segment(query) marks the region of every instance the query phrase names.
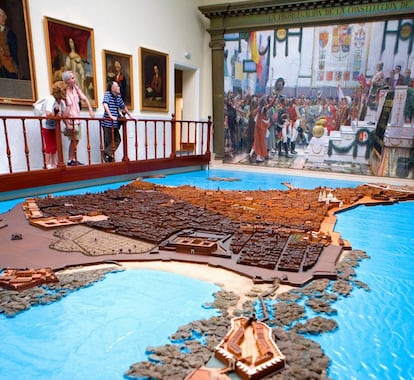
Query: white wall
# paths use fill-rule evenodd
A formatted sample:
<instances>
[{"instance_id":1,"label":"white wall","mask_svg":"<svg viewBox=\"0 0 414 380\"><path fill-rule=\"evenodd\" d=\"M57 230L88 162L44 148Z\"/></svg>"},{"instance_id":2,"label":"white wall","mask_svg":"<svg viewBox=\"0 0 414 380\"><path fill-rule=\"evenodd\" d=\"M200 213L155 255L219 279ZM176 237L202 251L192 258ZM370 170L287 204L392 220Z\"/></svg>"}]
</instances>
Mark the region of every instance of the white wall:
<instances>
[{"instance_id":1,"label":"white wall","mask_svg":"<svg viewBox=\"0 0 414 380\"><path fill-rule=\"evenodd\" d=\"M196 92L193 96L197 104L190 113L195 118L205 118L212 114L211 93L211 56L208 44L210 37L205 30L209 21L198 11L198 6L206 4L204 0L119 0L115 2L106 0L72 0L68 2L49 0L28 0L32 39L34 54L35 76L39 98L49 93L50 83L48 69L44 23L45 16L66 22L90 28L94 30L96 75L98 103L97 116L101 116L103 109L101 103L105 92L102 62L102 51L106 50L133 55L133 87L134 95L133 116L138 117L146 117L169 118L174 109L174 66L188 67L199 72L199 84L193 87ZM139 58L138 53L139 47L143 47L169 54L169 112L140 112ZM32 114L31 107L0 104L0 113L6 115ZM191 55L190 60L183 56L188 51Z\"/></svg>"}]
</instances>

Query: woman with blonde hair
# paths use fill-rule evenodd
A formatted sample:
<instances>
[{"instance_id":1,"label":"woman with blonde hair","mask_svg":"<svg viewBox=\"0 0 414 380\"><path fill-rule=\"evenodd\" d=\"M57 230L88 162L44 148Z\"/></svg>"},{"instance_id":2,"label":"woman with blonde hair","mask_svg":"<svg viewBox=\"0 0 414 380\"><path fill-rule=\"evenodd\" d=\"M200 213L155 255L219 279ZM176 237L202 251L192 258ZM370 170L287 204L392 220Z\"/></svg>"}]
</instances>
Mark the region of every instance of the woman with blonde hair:
<instances>
[{"instance_id":1,"label":"woman with blonde hair","mask_svg":"<svg viewBox=\"0 0 414 380\"><path fill-rule=\"evenodd\" d=\"M51 94L45 98L45 115L47 118L44 125L42 127L42 134L45 150L46 169L57 168L57 160L56 125L55 117L66 117L66 105L65 103L67 87L63 81L58 81L53 84Z\"/></svg>"}]
</instances>

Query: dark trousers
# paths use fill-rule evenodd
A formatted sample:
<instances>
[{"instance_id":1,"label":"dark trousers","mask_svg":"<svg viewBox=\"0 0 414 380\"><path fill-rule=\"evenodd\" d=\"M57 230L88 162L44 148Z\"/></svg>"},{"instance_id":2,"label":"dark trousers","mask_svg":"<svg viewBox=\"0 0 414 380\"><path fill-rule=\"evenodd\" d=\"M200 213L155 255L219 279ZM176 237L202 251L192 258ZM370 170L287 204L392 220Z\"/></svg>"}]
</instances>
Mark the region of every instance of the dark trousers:
<instances>
[{"instance_id":1,"label":"dark trousers","mask_svg":"<svg viewBox=\"0 0 414 380\"><path fill-rule=\"evenodd\" d=\"M121 137L120 135L119 128L115 127L114 128L108 127L103 127L104 137L104 153L111 157L113 156L113 151L115 152L121 142ZM114 145L113 147L112 140L112 130L113 132L114 141Z\"/></svg>"}]
</instances>

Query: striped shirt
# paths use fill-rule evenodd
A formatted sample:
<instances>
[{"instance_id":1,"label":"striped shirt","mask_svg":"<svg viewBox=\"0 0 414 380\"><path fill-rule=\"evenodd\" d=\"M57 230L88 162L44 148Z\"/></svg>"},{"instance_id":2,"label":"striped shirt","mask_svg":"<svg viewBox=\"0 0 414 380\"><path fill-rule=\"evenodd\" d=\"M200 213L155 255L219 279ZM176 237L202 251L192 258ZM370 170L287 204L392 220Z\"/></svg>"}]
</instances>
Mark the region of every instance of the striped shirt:
<instances>
[{"instance_id":1,"label":"striped shirt","mask_svg":"<svg viewBox=\"0 0 414 380\"><path fill-rule=\"evenodd\" d=\"M117 116L115 117L120 118L119 109L123 109L125 108L125 104L120 95L114 96L111 91L107 91L104 96L103 103L107 104L112 116ZM105 120L100 124L104 127L109 127L109 128L113 126L116 127L118 126L118 121ZM105 118L109 118L109 114L105 111L103 117Z\"/></svg>"}]
</instances>

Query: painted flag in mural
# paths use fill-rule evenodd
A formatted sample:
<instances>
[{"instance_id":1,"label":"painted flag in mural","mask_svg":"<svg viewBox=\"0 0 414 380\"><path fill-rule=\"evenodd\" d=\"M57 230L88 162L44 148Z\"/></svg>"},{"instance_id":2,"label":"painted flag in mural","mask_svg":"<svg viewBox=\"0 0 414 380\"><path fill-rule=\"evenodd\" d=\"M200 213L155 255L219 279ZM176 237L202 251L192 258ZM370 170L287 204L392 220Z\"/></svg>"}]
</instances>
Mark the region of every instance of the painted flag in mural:
<instances>
[{"instance_id":1,"label":"painted flag in mural","mask_svg":"<svg viewBox=\"0 0 414 380\"><path fill-rule=\"evenodd\" d=\"M350 49L351 41L351 29L349 25L341 25L334 28L333 33L332 49L332 53L349 53Z\"/></svg>"},{"instance_id":2,"label":"painted flag in mural","mask_svg":"<svg viewBox=\"0 0 414 380\"><path fill-rule=\"evenodd\" d=\"M256 32L251 32L250 35L250 45L251 59L257 64L259 61L259 54L257 44Z\"/></svg>"},{"instance_id":3,"label":"painted flag in mural","mask_svg":"<svg viewBox=\"0 0 414 380\"><path fill-rule=\"evenodd\" d=\"M258 42L260 47L259 52L259 60L257 64L257 76L256 93L261 95L266 93L266 85L268 80L269 74L269 70L268 53L269 49L268 46L263 47L262 44L261 35Z\"/></svg>"},{"instance_id":4,"label":"painted flag in mural","mask_svg":"<svg viewBox=\"0 0 414 380\"><path fill-rule=\"evenodd\" d=\"M259 45L257 39L257 32L250 32L250 39L249 43L250 47L251 58L256 64L256 85L255 94L261 95L265 93L266 88L266 84L268 80L269 72L268 51L269 51L268 47L263 47L261 43L261 37L259 34Z\"/></svg>"}]
</instances>

